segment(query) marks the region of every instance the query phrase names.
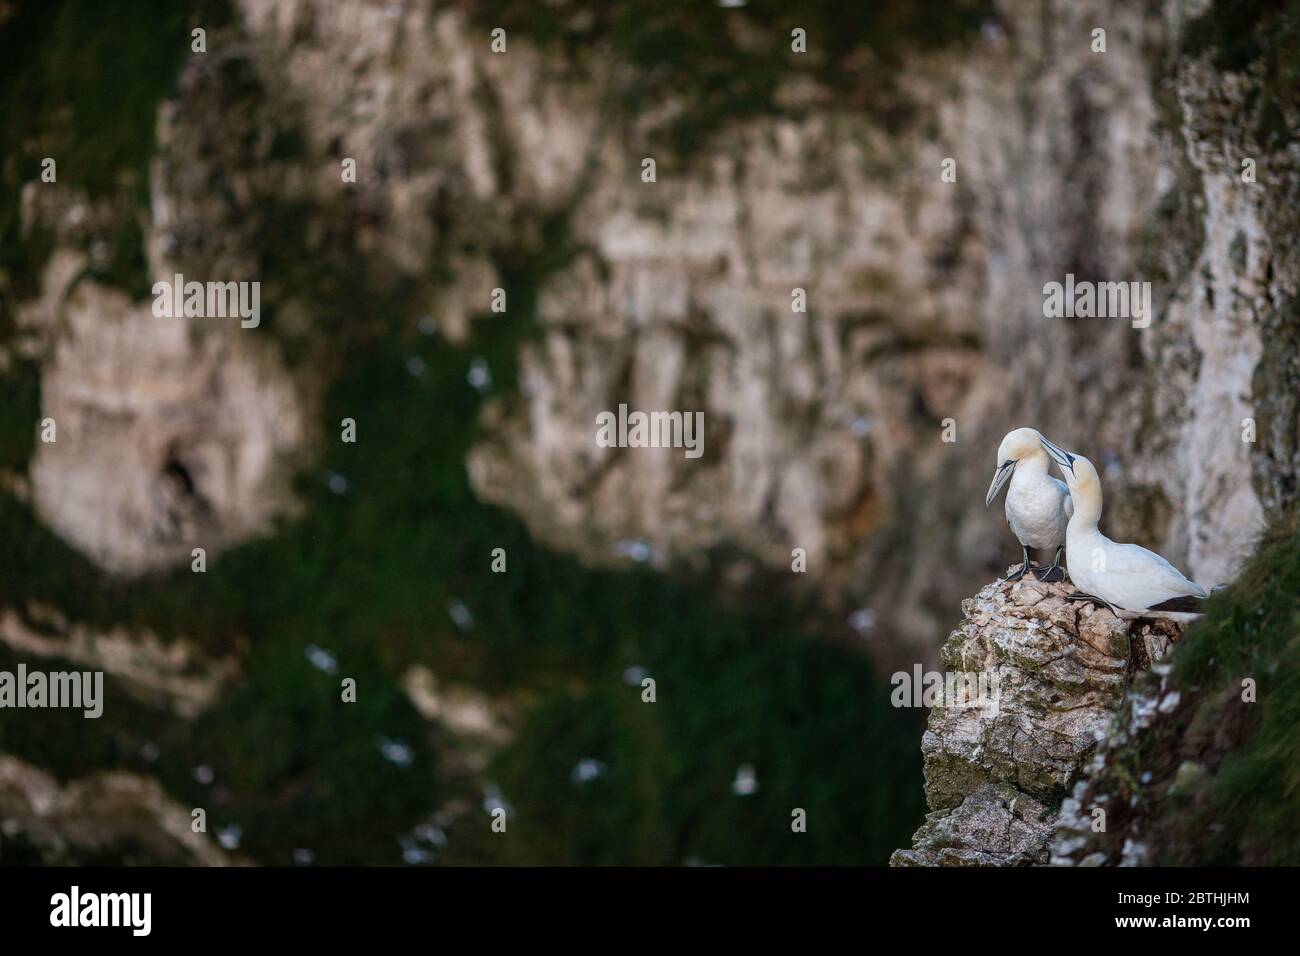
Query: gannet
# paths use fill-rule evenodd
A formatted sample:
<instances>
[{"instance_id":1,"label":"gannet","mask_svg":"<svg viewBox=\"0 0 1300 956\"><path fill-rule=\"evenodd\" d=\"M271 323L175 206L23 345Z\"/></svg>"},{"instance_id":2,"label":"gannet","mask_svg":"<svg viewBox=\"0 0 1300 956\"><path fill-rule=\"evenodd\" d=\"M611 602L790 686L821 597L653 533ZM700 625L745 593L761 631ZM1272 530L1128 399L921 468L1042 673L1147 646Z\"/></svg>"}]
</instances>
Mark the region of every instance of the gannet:
<instances>
[{"instance_id":1,"label":"gannet","mask_svg":"<svg viewBox=\"0 0 1300 956\"><path fill-rule=\"evenodd\" d=\"M1010 527L1022 545L1023 563L1007 580L1019 580L1027 570L1033 570L1040 580L1061 580L1065 576L1058 567L1066 540L1066 526L1072 511L1071 497L1065 484L1050 474L1050 461L1042 443L1042 436L1035 429L1024 427L1008 432L998 448L996 471L986 497L987 508L1005 482L1010 481L1005 503L1005 513ZM1031 564L1030 548L1056 551L1053 563L1045 568Z\"/></svg>"},{"instance_id":2,"label":"gannet","mask_svg":"<svg viewBox=\"0 0 1300 956\"><path fill-rule=\"evenodd\" d=\"M1074 503L1074 511L1067 528L1066 554L1072 582L1081 590L1069 596L1074 599L1098 599L1106 604L1121 618L1162 618L1177 621L1193 620L1200 615L1195 612L1200 599L1206 598L1205 588L1187 578L1163 557L1138 545L1113 542L1099 531L1098 524L1102 510L1102 494L1098 472L1088 459L1066 452L1045 439L1041 442L1065 478Z\"/></svg>"}]
</instances>

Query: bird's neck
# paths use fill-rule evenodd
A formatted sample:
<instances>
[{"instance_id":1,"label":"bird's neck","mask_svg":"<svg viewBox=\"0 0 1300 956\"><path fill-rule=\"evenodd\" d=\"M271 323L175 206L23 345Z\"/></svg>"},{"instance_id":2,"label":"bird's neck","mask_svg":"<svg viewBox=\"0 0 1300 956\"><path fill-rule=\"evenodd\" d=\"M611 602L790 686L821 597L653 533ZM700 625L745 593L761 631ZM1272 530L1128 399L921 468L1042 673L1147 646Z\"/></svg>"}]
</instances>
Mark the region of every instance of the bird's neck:
<instances>
[{"instance_id":1,"label":"bird's neck","mask_svg":"<svg viewBox=\"0 0 1300 956\"><path fill-rule=\"evenodd\" d=\"M1069 523L1070 527L1078 531L1095 531L1098 526L1102 511L1102 496L1099 489L1079 489L1071 489L1074 511Z\"/></svg>"},{"instance_id":2,"label":"bird's neck","mask_svg":"<svg viewBox=\"0 0 1300 956\"><path fill-rule=\"evenodd\" d=\"M1017 461L1012 477L1012 483L1019 486L1041 481L1048 473L1048 459L1045 453L1041 451L1022 458Z\"/></svg>"}]
</instances>

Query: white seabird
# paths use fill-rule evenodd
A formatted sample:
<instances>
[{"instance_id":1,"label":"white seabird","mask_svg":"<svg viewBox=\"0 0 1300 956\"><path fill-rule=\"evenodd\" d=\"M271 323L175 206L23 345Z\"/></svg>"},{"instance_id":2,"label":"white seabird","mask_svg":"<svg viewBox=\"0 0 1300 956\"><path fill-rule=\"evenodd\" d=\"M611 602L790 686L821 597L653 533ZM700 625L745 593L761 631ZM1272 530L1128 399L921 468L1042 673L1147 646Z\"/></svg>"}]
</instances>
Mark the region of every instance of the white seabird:
<instances>
[{"instance_id":1,"label":"white seabird","mask_svg":"<svg viewBox=\"0 0 1300 956\"><path fill-rule=\"evenodd\" d=\"M1162 618L1177 621L1194 620L1200 599L1206 598L1205 588L1185 576L1163 557L1138 545L1113 542L1099 531L1098 524L1102 510L1102 494L1098 472L1088 459L1066 452L1044 439L1042 445L1058 466L1067 483L1074 502L1074 512L1068 524L1066 554L1072 582L1081 590L1069 596L1074 599L1098 599L1106 604L1121 618Z\"/></svg>"},{"instance_id":2,"label":"white seabird","mask_svg":"<svg viewBox=\"0 0 1300 956\"><path fill-rule=\"evenodd\" d=\"M1050 475L1050 462L1038 430L1025 427L1008 432L998 448L996 471L986 497L986 508L992 501L1004 483L1011 480L1005 503L1005 513L1010 527L1022 545L1023 563L1007 580L1018 580L1030 569L1041 580L1062 580L1064 575L1059 568L1061 554L1065 547L1067 522L1073 512L1071 497L1066 484ZM1055 551L1053 563L1045 568L1031 564L1030 548Z\"/></svg>"}]
</instances>

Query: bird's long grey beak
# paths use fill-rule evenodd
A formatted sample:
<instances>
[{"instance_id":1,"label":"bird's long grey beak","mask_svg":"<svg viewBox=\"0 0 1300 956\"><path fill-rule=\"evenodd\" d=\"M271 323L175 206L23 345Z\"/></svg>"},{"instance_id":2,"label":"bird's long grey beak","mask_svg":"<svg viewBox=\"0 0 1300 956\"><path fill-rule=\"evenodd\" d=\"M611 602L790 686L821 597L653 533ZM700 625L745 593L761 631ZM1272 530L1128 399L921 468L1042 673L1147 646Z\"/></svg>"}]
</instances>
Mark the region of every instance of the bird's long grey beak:
<instances>
[{"instance_id":1,"label":"bird's long grey beak","mask_svg":"<svg viewBox=\"0 0 1300 956\"><path fill-rule=\"evenodd\" d=\"M1061 467L1068 470L1073 474L1073 463L1075 456L1061 449L1045 438L1040 436L1040 443L1049 456Z\"/></svg>"},{"instance_id":2,"label":"bird's long grey beak","mask_svg":"<svg viewBox=\"0 0 1300 956\"><path fill-rule=\"evenodd\" d=\"M1013 459L1001 464L997 469L990 487L986 496L986 507L989 506L998 493L1002 486L1010 477L1014 469L1016 463Z\"/></svg>"}]
</instances>

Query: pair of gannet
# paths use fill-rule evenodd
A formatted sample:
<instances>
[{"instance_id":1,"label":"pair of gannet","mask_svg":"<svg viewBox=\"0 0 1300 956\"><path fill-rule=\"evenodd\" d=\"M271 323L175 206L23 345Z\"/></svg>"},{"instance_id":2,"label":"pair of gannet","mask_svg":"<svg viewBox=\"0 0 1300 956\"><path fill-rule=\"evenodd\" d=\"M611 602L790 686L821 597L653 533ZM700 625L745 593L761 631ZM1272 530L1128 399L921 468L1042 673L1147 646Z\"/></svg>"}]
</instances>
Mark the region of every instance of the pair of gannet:
<instances>
[{"instance_id":1,"label":"pair of gannet","mask_svg":"<svg viewBox=\"0 0 1300 956\"><path fill-rule=\"evenodd\" d=\"M1113 543L1097 528L1103 507L1100 480L1094 465L1085 458L1063 451L1032 428L1019 428L1007 434L998 448L997 468L986 498L986 507L1009 479L1005 509L1009 525L1022 545L1023 563L1008 579L1017 581L1030 569L1042 580L1062 580L1059 563L1063 547L1071 580L1079 589L1067 597L1106 604L1120 618L1158 617L1179 621L1194 619L1199 600L1206 597L1206 591L1157 554L1134 544ZM1052 566L1044 568L1031 564L1029 549L1057 549ZM1049 456L1066 480L1064 484L1049 474Z\"/></svg>"}]
</instances>

